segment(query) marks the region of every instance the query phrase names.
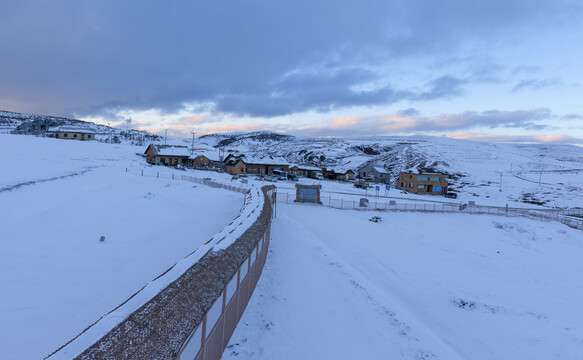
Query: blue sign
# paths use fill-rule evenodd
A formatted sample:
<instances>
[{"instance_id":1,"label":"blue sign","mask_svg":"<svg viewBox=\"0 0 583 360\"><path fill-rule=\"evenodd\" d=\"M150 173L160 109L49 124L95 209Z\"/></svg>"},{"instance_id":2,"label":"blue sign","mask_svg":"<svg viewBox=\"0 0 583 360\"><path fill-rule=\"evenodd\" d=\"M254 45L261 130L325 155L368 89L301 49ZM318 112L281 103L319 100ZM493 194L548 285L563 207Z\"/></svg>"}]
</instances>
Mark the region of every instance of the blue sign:
<instances>
[{"instance_id":1,"label":"blue sign","mask_svg":"<svg viewBox=\"0 0 583 360\"><path fill-rule=\"evenodd\" d=\"M377 186L375 188L377 192L381 189L379 188L381 187Z\"/></svg>"},{"instance_id":2,"label":"blue sign","mask_svg":"<svg viewBox=\"0 0 583 360\"><path fill-rule=\"evenodd\" d=\"M434 192L438 191L442 191L442 188L437 186L436 185L433 189Z\"/></svg>"},{"instance_id":3,"label":"blue sign","mask_svg":"<svg viewBox=\"0 0 583 360\"><path fill-rule=\"evenodd\" d=\"M390 185L386 185L386 188L385 186L386 190L390 190L391 186L390 188Z\"/></svg>"}]
</instances>

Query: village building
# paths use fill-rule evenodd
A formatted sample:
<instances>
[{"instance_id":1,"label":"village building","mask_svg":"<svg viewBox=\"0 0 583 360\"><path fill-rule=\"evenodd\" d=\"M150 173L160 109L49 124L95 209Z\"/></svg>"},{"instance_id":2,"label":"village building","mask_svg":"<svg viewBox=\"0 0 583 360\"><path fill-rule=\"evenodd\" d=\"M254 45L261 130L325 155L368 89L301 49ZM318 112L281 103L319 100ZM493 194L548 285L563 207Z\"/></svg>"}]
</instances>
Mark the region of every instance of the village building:
<instances>
[{"instance_id":1,"label":"village building","mask_svg":"<svg viewBox=\"0 0 583 360\"><path fill-rule=\"evenodd\" d=\"M445 195L448 191L448 175L444 174L432 173L418 174L405 172L401 172L396 182L396 188L418 194L434 194L438 195L440 194Z\"/></svg>"},{"instance_id":2,"label":"village building","mask_svg":"<svg viewBox=\"0 0 583 360\"><path fill-rule=\"evenodd\" d=\"M272 157L271 156L260 158L253 157L242 154L236 155L230 154L225 158L224 162L228 168L228 164L236 160L243 160L245 164L246 168L246 173L250 174L265 175L272 175L274 170L289 172L289 164L285 159Z\"/></svg>"},{"instance_id":3,"label":"village building","mask_svg":"<svg viewBox=\"0 0 583 360\"><path fill-rule=\"evenodd\" d=\"M203 166L210 167L212 164L212 160L207 157L208 156L202 155L198 155L194 154L190 157L189 162L190 164L197 167L205 167Z\"/></svg>"},{"instance_id":4,"label":"village building","mask_svg":"<svg viewBox=\"0 0 583 360\"><path fill-rule=\"evenodd\" d=\"M355 176L355 172L349 169L343 171L338 169L336 169L322 168L321 171L325 179L334 180L345 181L354 180Z\"/></svg>"},{"instance_id":5,"label":"village building","mask_svg":"<svg viewBox=\"0 0 583 360\"><path fill-rule=\"evenodd\" d=\"M225 164L225 172L234 175L247 174L247 165L242 159L238 159L234 158L235 159L231 159L226 163Z\"/></svg>"},{"instance_id":6,"label":"village building","mask_svg":"<svg viewBox=\"0 0 583 360\"><path fill-rule=\"evenodd\" d=\"M46 134L46 136L61 139L79 140L83 141L90 140L95 140L95 131L89 129L73 127L59 127L49 130Z\"/></svg>"},{"instance_id":7,"label":"village building","mask_svg":"<svg viewBox=\"0 0 583 360\"><path fill-rule=\"evenodd\" d=\"M350 168L343 173L337 173L336 179L344 181L354 180L355 178L355 173Z\"/></svg>"},{"instance_id":8,"label":"village building","mask_svg":"<svg viewBox=\"0 0 583 360\"><path fill-rule=\"evenodd\" d=\"M316 173L321 173L321 168L305 165L294 165L289 168L291 174L293 174L299 176L310 178L316 178Z\"/></svg>"},{"instance_id":9,"label":"village building","mask_svg":"<svg viewBox=\"0 0 583 360\"><path fill-rule=\"evenodd\" d=\"M144 154L146 155L146 160L148 163L158 165L158 164L171 166L182 165L186 165L189 163L190 153L191 152L186 146L164 145L158 145L150 144L146 150Z\"/></svg>"},{"instance_id":10,"label":"village building","mask_svg":"<svg viewBox=\"0 0 583 360\"><path fill-rule=\"evenodd\" d=\"M390 172L383 167L372 164L368 164L359 169L359 177L367 180L371 180L382 183L389 184L390 182Z\"/></svg>"}]
</instances>

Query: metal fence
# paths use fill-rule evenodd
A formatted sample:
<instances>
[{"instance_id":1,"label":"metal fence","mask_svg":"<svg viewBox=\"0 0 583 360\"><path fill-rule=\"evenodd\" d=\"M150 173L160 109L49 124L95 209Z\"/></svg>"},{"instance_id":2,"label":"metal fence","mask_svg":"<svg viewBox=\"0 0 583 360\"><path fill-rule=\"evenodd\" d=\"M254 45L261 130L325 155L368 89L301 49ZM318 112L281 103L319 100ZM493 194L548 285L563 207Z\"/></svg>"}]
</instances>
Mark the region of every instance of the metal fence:
<instances>
[{"instance_id":1,"label":"metal fence","mask_svg":"<svg viewBox=\"0 0 583 360\"><path fill-rule=\"evenodd\" d=\"M216 188L220 188L242 193L242 194L246 194L249 192L249 188L240 187L231 185L224 184L213 180L209 178L200 178L187 175L182 175L178 176L173 173L169 174L160 173L159 171L145 171L142 168L139 172L129 171L127 167L124 172L128 172L138 174L141 176L152 177L166 179L178 180L178 179L211 187Z\"/></svg>"},{"instance_id":2,"label":"metal fence","mask_svg":"<svg viewBox=\"0 0 583 360\"><path fill-rule=\"evenodd\" d=\"M181 178L183 180L216 188L220 188L229 190L246 194L249 192L249 188L244 188L231 185L224 184L208 179L194 177L192 176L182 175Z\"/></svg>"},{"instance_id":3,"label":"metal fence","mask_svg":"<svg viewBox=\"0 0 583 360\"><path fill-rule=\"evenodd\" d=\"M178 358L182 360L219 360L231 337L249 301L259 279L266 261L270 240L271 223L269 224L261 239L248 257L239 268L236 273L204 317L201 323L191 334L179 353ZM272 200L271 192L266 195Z\"/></svg>"},{"instance_id":4,"label":"metal fence","mask_svg":"<svg viewBox=\"0 0 583 360\"><path fill-rule=\"evenodd\" d=\"M525 217L542 221L557 221L576 229L583 230L583 209L533 209L476 205L445 203L398 203L394 201L376 201L369 199L363 203L353 198L349 199L345 198L333 198L330 196L324 196L319 198L323 206L340 209L366 210L423 212L485 214L513 217ZM277 202L282 203L290 204L296 202L296 193L278 193ZM299 201L302 202L301 195Z\"/></svg>"}]
</instances>

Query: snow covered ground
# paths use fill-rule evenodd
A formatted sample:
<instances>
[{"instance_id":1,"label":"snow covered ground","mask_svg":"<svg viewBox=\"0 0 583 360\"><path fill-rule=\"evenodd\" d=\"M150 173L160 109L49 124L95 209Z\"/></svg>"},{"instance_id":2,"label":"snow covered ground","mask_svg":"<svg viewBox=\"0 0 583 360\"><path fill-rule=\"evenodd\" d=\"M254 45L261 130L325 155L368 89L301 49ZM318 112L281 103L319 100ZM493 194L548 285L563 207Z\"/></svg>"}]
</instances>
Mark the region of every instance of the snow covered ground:
<instances>
[{"instance_id":1,"label":"snow covered ground","mask_svg":"<svg viewBox=\"0 0 583 360\"><path fill-rule=\"evenodd\" d=\"M0 359L39 359L48 355L115 307L182 258L198 248L228 224L240 211L245 197L241 194L176 180L139 176L136 169L141 169L145 162L134 153L143 151L143 147L117 146L95 142L68 141L11 135L0 135L0 150L3 154L0 178L0 287ZM156 169L167 176L173 171L178 175L182 172L164 168Z\"/></svg>"},{"instance_id":2,"label":"snow covered ground","mask_svg":"<svg viewBox=\"0 0 583 360\"><path fill-rule=\"evenodd\" d=\"M551 359L579 359L583 353L583 286L579 278L583 270L583 232L555 222L537 222L532 220L481 215L364 212L332 209L315 205L279 205L273 224L271 248L264 271L249 305L222 359ZM373 216L382 217L380 222L368 221Z\"/></svg>"}]
</instances>

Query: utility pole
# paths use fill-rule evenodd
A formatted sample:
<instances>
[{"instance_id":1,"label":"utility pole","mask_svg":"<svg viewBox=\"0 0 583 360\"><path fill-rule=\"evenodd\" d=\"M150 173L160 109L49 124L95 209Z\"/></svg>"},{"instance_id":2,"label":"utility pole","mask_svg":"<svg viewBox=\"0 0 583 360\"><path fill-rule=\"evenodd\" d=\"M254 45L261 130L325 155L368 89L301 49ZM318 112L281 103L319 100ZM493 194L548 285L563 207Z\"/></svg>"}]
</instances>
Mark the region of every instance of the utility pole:
<instances>
[{"instance_id":1,"label":"utility pole","mask_svg":"<svg viewBox=\"0 0 583 360\"><path fill-rule=\"evenodd\" d=\"M192 140L191 155L193 155L194 151L194 144L195 134L196 134L193 130L192 135L193 135Z\"/></svg>"},{"instance_id":2,"label":"utility pole","mask_svg":"<svg viewBox=\"0 0 583 360\"><path fill-rule=\"evenodd\" d=\"M499 172L500 174L500 183L499 190L501 193L502 189L502 182L503 172L501 171ZM497 172L499 171L495 171Z\"/></svg>"}]
</instances>

